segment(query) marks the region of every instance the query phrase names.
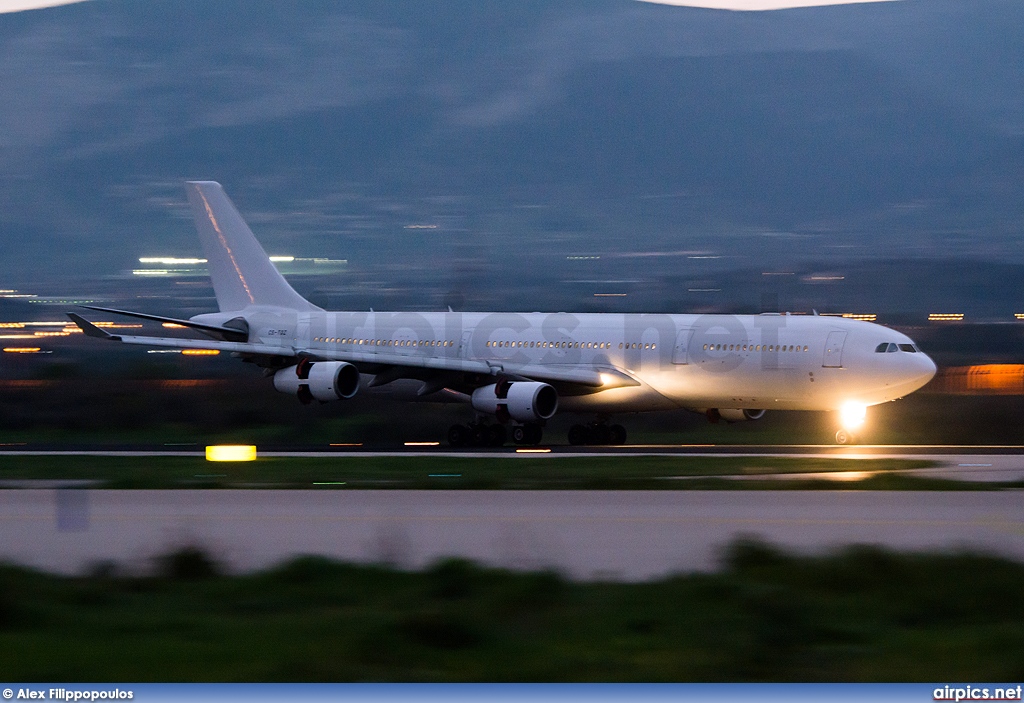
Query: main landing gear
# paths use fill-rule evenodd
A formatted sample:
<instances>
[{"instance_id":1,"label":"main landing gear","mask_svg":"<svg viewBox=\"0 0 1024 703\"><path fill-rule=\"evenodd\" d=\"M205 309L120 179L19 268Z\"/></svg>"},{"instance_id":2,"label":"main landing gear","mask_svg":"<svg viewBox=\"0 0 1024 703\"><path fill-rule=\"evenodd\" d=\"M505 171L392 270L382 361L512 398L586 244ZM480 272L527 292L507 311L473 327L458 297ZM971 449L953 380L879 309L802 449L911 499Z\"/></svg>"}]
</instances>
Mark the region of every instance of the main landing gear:
<instances>
[{"instance_id":1,"label":"main landing gear","mask_svg":"<svg viewBox=\"0 0 1024 703\"><path fill-rule=\"evenodd\" d=\"M449 444L454 447L470 446L475 447L494 446L492 447L502 446L506 440L506 428L500 424L471 423L467 425L454 425L449 429L447 437Z\"/></svg>"},{"instance_id":2,"label":"main landing gear","mask_svg":"<svg viewBox=\"0 0 1024 703\"><path fill-rule=\"evenodd\" d=\"M568 440L571 445L623 445L626 441L626 429L621 425L616 424L610 425L601 421L590 423L586 425L577 424L572 426L568 433Z\"/></svg>"},{"instance_id":3,"label":"main landing gear","mask_svg":"<svg viewBox=\"0 0 1024 703\"><path fill-rule=\"evenodd\" d=\"M507 436L506 427L500 424L489 424L480 422L467 425L454 425L449 429L447 438L450 446L457 447L496 447L501 446L505 443ZM511 432L514 443L518 445L534 446L542 442L543 430L542 425L535 423L528 423L514 426Z\"/></svg>"}]
</instances>

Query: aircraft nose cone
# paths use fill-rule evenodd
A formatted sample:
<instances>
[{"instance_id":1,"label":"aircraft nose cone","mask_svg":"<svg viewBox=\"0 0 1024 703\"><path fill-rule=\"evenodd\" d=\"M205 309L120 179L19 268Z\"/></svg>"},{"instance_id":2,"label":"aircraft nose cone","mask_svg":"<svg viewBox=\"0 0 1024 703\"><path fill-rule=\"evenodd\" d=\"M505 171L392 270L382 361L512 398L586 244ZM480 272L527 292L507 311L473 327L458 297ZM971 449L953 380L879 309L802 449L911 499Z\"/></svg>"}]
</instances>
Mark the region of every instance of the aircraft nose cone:
<instances>
[{"instance_id":1,"label":"aircraft nose cone","mask_svg":"<svg viewBox=\"0 0 1024 703\"><path fill-rule=\"evenodd\" d=\"M925 354L921 353L917 361L920 368L920 385L922 386L929 382L937 373L937 366L931 358Z\"/></svg>"}]
</instances>

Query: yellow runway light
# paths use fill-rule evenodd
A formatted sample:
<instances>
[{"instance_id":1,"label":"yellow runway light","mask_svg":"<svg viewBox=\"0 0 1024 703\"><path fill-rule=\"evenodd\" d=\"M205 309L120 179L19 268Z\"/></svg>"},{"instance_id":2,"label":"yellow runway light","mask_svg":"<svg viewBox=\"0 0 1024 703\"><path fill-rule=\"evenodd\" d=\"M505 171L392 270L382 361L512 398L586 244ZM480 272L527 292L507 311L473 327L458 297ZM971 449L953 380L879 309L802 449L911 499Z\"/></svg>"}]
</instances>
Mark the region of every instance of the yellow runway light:
<instances>
[{"instance_id":1,"label":"yellow runway light","mask_svg":"<svg viewBox=\"0 0 1024 703\"><path fill-rule=\"evenodd\" d=\"M181 352L182 355L191 356L212 356L219 355L221 351L214 349L183 349Z\"/></svg>"},{"instance_id":2,"label":"yellow runway light","mask_svg":"<svg viewBox=\"0 0 1024 703\"><path fill-rule=\"evenodd\" d=\"M256 445L211 445L206 447L206 461L229 462L253 461L257 458Z\"/></svg>"},{"instance_id":3,"label":"yellow runway light","mask_svg":"<svg viewBox=\"0 0 1024 703\"><path fill-rule=\"evenodd\" d=\"M2 352L9 353L37 353L42 350L38 347L4 347Z\"/></svg>"}]
</instances>

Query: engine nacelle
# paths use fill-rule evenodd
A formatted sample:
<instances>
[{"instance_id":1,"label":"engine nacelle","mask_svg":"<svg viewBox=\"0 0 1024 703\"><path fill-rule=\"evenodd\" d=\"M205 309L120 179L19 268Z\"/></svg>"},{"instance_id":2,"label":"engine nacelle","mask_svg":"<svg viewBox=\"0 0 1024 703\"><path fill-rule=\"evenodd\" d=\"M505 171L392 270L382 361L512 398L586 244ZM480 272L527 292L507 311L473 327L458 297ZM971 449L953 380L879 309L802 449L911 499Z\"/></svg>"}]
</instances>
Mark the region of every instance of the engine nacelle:
<instances>
[{"instance_id":1,"label":"engine nacelle","mask_svg":"<svg viewBox=\"0 0 1024 703\"><path fill-rule=\"evenodd\" d=\"M302 401L307 403L314 399L324 402L354 397L359 387L360 375L355 366L346 362L328 361L330 362L305 362L277 371L274 376L274 387L279 391L296 395Z\"/></svg>"},{"instance_id":2,"label":"engine nacelle","mask_svg":"<svg viewBox=\"0 0 1024 703\"><path fill-rule=\"evenodd\" d=\"M719 418L729 423L759 420L765 415L765 409L718 409L713 411L708 411L710 417L712 412L716 413Z\"/></svg>"},{"instance_id":3,"label":"engine nacelle","mask_svg":"<svg viewBox=\"0 0 1024 703\"><path fill-rule=\"evenodd\" d=\"M538 382L505 382L477 388L473 393L471 401L473 408L480 412L492 414L502 419L510 418L523 423L549 419L557 412L558 402L557 391L549 384Z\"/></svg>"}]
</instances>

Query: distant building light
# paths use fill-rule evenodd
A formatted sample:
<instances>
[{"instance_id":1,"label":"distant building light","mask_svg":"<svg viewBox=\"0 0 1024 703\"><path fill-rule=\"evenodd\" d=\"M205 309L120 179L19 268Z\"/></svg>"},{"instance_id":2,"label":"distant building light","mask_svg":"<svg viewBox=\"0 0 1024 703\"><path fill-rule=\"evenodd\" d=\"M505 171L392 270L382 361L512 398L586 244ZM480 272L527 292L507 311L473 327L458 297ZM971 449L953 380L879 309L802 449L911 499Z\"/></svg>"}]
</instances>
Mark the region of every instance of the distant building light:
<instances>
[{"instance_id":1,"label":"distant building light","mask_svg":"<svg viewBox=\"0 0 1024 703\"><path fill-rule=\"evenodd\" d=\"M52 297L45 297L31 296L27 302L31 304L48 305L80 305L93 303L97 301L91 299L71 299Z\"/></svg>"},{"instance_id":2,"label":"distant building light","mask_svg":"<svg viewBox=\"0 0 1024 703\"><path fill-rule=\"evenodd\" d=\"M718 288L689 288L687 292L721 292L722 289Z\"/></svg>"},{"instance_id":3,"label":"distant building light","mask_svg":"<svg viewBox=\"0 0 1024 703\"><path fill-rule=\"evenodd\" d=\"M167 266L191 265L207 263L207 259L195 258L154 257L143 257L138 259L140 263L149 264L159 264Z\"/></svg>"},{"instance_id":4,"label":"distant building light","mask_svg":"<svg viewBox=\"0 0 1024 703\"><path fill-rule=\"evenodd\" d=\"M629 294L625 293L594 293L594 297L625 297Z\"/></svg>"},{"instance_id":5,"label":"distant building light","mask_svg":"<svg viewBox=\"0 0 1024 703\"><path fill-rule=\"evenodd\" d=\"M686 258L693 260L716 259L723 258L719 255L695 255L693 256L689 256Z\"/></svg>"},{"instance_id":6,"label":"distant building light","mask_svg":"<svg viewBox=\"0 0 1024 703\"><path fill-rule=\"evenodd\" d=\"M7 322L5 323L0 323L0 328L9 329L13 328L20 329L25 327L25 323L17 322Z\"/></svg>"},{"instance_id":7,"label":"distant building light","mask_svg":"<svg viewBox=\"0 0 1024 703\"><path fill-rule=\"evenodd\" d=\"M928 315L928 321L937 321L941 322L952 321L964 321L964 313L932 313Z\"/></svg>"},{"instance_id":8,"label":"distant building light","mask_svg":"<svg viewBox=\"0 0 1024 703\"><path fill-rule=\"evenodd\" d=\"M279 255L277 256L270 256L269 258L271 262L291 262L295 260L295 256Z\"/></svg>"},{"instance_id":9,"label":"distant building light","mask_svg":"<svg viewBox=\"0 0 1024 703\"><path fill-rule=\"evenodd\" d=\"M312 260L315 265L334 264L348 264L347 259L314 258ZM299 261L308 261L308 259L299 259Z\"/></svg>"},{"instance_id":10,"label":"distant building light","mask_svg":"<svg viewBox=\"0 0 1024 703\"><path fill-rule=\"evenodd\" d=\"M152 354L180 354L182 350L178 349L158 349L154 350L150 349L152 350L147 350L147 353Z\"/></svg>"},{"instance_id":11,"label":"distant building light","mask_svg":"<svg viewBox=\"0 0 1024 703\"><path fill-rule=\"evenodd\" d=\"M583 255L573 255L571 256L567 256L566 259L575 261L584 260L598 260L602 257L594 255L581 256Z\"/></svg>"},{"instance_id":12,"label":"distant building light","mask_svg":"<svg viewBox=\"0 0 1024 703\"><path fill-rule=\"evenodd\" d=\"M70 333L62 331L38 331L33 333L33 336L38 337L58 337L69 336Z\"/></svg>"},{"instance_id":13,"label":"distant building light","mask_svg":"<svg viewBox=\"0 0 1024 703\"><path fill-rule=\"evenodd\" d=\"M414 224L412 225L408 225L404 226L404 229L437 229L439 225L433 224Z\"/></svg>"},{"instance_id":14,"label":"distant building light","mask_svg":"<svg viewBox=\"0 0 1024 703\"><path fill-rule=\"evenodd\" d=\"M257 458L256 445L212 445L206 447L206 461L226 462L253 461Z\"/></svg>"},{"instance_id":15,"label":"distant building light","mask_svg":"<svg viewBox=\"0 0 1024 703\"><path fill-rule=\"evenodd\" d=\"M170 329L187 329L186 326L177 323L167 322L162 323L162 327Z\"/></svg>"},{"instance_id":16,"label":"distant building light","mask_svg":"<svg viewBox=\"0 0 1024 703\"><path fill-rule=\"evenodd\" d=\"M8 294L15 293L18 291L15 289L0 289L0 294Z\"/></svg>"},{"instance_id":17,"label":"distant building light","mask_svg":"<svg viewBox=\"0 0 1024 703\"><path fill-rule=\"evenodd\" d=\"M1015 312L1014 317L1019 320L1024 320L1024 313L1016 313Z\"/></svg>"},{"instance_id":18,"label":"distant building light","mask_svg":"<svg viewBox=\"0 0 1024 703\"><path fill-rule=\"evenodd\" d=\"M843 313L842 316L844 318L857 320L862 321L874 322L878 319L876 314L857 313Z\"/></svg>"},{"instance_id":19,"label":"distant building light","mask_svg":"<svg viewBox=\"0 0 1024 703\"><path fill-rule=\"evenodd\" d=\"M181 352L182 355L191 356L214 356L220 354L220 350L214 349L183 349Z\"/></svg>"},{"instance_id":20,"label":"distant building light","mask_svg":"<svg viewBox=\"0 0 1024 703\"><path fill-rule=\"evenodd\" d=\"M439 446L440 442L434 441L407 441L409 442L404 442L404 446L415 447L435 446Z\"/></svg>"},{"instance_id":21,"label":"distant building light","mask_svg":"<svg viewBox=\"0 0 1024 703\"><path fill-rule=\"evenodd\" d=\"M788 276L795 275L795 272L762 272L762 276Z\"/></svg>"},{"instance_id":22,"label":"distant building light","mask_svg":"<svg viewBox=\"0 0 1024 703\"><path fill-rule=\"evenodd\" d=\"M31 294L8 294L4 293L6 294L0 295L0 297L13 299L18 298L34 298L38 296Z\"/></svg>"},{"instance_id":23,"label":"distant building light","mask_svg":"<svg viewBox=\"0 0 1024 703\"><path fill-rule=\"evenodd\" d=\"M2 352L9 353L37 353L41 351L41 348L37 347L5 347Z\"/></svg>"},{"instance_id":24,"label":"distant building light","mask_svg":"<svg viewBox=\"0 0 1024 703\"><path fill-rule=\"evenodd\" d=\"M142 276L156 276L167 275L171 272L165 269L134 269L132 272L133 275Z\"/></svg>"},{"instance_id":25,"label":"distant building light","mask_svg":"<svg viewBox=\"0 0 1024 703\"><path fill-rule=\"evenodd\" d=\"M0 335L0 339L33 339L36 337L32 334L8 334L4 335Z\"/></svg>"}]
</instances>

